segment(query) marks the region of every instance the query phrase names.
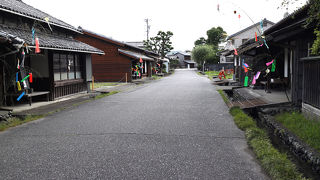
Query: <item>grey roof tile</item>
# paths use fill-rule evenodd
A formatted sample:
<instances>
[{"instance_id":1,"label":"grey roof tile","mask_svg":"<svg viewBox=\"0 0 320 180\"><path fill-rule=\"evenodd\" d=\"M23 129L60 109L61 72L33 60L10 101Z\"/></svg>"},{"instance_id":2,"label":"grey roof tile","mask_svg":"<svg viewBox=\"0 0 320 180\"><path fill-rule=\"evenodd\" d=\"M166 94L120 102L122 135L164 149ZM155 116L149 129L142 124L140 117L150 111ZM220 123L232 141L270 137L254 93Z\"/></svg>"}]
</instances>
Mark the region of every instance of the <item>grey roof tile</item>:
<instances>
[{"instance_id":1,"label":"grey roof tile","mask_svg":"<svg viewBox=\"0 0 320 180\"><path fill-rule=\"evenodd\" d=\"M149 61L154 61L154 59L144 55L140 53L130 51L126 50L118 49L119 52L123 54L131 57L138 60L141 58L144 60Z\"/></svg>"},{"instance_id":2,"label":"grey roof tile","mask_svg":"<svg viewBox=\"0 0 320 180\"><path fill-rule=\"evenodd\" d=\"M0 10L5 11L23 16L33 19L37 19L37 20L45 22L44 18L47 17L49 17L49 23L53 25L58 26L77 32L79 32L76 28L71 25L64 22L52 16L25 3L21 0L0 0Z\"/></svg>"},{"instance_id":3,"label":"grey roof tile","mask_svg":"<svg viewBox=\"0 0 320 180\"><path fill-rule=\"evenodd\" d=\"M76 40L72 38L67 38L38 32L36 34L37 38L38 36L40 48L51 49L63 50L70 51L84 52L100 54L104 54L104 52L96 48L82 42ZM3 26L0 26L0 32L7 33L13 36L19 37L20 38L24 40L28 45L32 47L32 35L31 31L32 30L28 31L22 29Z\"/></svg>"}]
</instances>

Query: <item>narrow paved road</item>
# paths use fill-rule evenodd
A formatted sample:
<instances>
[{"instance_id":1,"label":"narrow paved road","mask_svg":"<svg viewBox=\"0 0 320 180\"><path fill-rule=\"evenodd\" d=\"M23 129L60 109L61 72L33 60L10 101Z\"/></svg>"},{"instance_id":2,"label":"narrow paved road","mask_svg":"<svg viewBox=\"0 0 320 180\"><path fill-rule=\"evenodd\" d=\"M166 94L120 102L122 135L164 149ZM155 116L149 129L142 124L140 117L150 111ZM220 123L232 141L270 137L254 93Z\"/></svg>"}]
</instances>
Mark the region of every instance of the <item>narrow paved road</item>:
<instances>
[{"instance_id":1,"label":"narrow paved road","mask_svg":"<svg viewBox=\"0 0 320 180\"><path fill-rule=\"evenodd\" d=\"M0 134L0 179L7 179L224 179L268 179L263 173L248 149L243 133L235 126L226 106L214 87L207 78L198 76L194 71L180 70L173 75L126 92L120 93L61 112L37 121L14 128Z\"/></svg>"}]
</instances>

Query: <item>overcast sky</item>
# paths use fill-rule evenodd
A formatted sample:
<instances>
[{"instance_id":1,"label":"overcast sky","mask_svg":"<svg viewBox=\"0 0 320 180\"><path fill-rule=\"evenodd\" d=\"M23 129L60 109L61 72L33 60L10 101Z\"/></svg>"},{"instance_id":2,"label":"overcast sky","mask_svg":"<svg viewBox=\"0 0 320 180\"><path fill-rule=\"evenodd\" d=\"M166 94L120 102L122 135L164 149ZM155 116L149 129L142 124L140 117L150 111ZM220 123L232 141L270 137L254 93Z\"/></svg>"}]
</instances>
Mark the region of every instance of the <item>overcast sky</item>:
<instances>
[{"instance_id":1,"label":"overcast sky","mask_svg":"<svg viewBox=\"0 0 320 180\"><path fill-rule=\"evenodd\" d=\"M253 24L252 20L256 23L265 18L275 23L283 18L285 8L278 8L282 0L114 0L110 1L106 0L22 0L26 3L70 24L76 27L81 26L84 28L120 41L141 41L146 39L146 24L144 19L149 18L151 27L149 36L155 36L159 30L166 31L172 31L174 35L172 39L173 45L175 50L192 50L195 40L202 36L206 37L206 32L209 28L220 26L230 35ZM305 0L299 0L299 2L289 6L289 14L305 3ZM219 3L220 11L216 10ZM237 17L240 13L240 19ZM237 14L233 13L237 10Z\"/></svg>"}]
</instances>

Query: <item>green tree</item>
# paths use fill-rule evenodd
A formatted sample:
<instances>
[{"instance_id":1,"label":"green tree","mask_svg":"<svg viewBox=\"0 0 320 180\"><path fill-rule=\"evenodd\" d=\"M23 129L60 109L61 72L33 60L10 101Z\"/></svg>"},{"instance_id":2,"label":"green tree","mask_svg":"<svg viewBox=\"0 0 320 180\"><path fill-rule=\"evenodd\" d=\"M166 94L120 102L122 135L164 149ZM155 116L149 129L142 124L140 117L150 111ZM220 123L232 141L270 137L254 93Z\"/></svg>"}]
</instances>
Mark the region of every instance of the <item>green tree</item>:
<instances>
[{"instance_id":1,"label":"green tree","mask_svg":"<svg viewBox=\"0 0 320 180\"><path fill-rule=\"evenodd\" d=\"M206 44L206 39L204 37L200 37L199 39L194 42L195 47L196 46L198 45L202 45Z\"/></svg>"},{"instance_id":2,"label":"green tree","mask_svg":"<svg viewBox=\"0 0 320 180\"><path fill-rule=\"evenodd\" d=\"M224 31L222 27L218 27L216 28L214 27L210 29L207 32L207 34L208 38L206 42L208 43L206 44L217 46L218 48L218 44L222 42L225 42L227 35L226 37L226 32Z\"/></svg>"},{"instance_id":3,"label":"green tree","mask_svg":"<svg viewBox=\"0 0 320 180\"><path fill-rule=\"evenodd\" d=\"M173 49L171 40L170 39L173 35L174 34L170 31L165 32L163 31L159 31L155 37L151 37L150 40L144 41L144 45L146 48L146 49L154 52L161 55L162 58L164 58L166 54L172 50Z\"/></svg>"},{"instance_id":4,"label":"green tree","mask_svg":"<svg viewBox=\"0 0 320 180\"><path fill-rule=\"evenodd\" d=\"M219 57L216 55L217 49L217 48L211 45L199 45L195 47L194 47L192 51L192 59L196 61L199 65L202 65L205 61L205 63L210 64L217 63L219 61Z\"/></svg>"}]
</instances>

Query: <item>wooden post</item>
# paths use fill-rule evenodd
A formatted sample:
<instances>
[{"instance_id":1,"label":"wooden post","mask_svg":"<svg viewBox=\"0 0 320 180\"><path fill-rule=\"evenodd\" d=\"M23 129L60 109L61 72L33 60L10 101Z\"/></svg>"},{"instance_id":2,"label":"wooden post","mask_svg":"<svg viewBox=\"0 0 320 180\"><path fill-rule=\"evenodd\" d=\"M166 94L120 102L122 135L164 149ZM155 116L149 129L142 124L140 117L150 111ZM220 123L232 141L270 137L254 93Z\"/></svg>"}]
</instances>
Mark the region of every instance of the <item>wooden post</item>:
<instances>
[{"instance_id":1,"label":"wooden post","mask_svg":"<svg viewBox=\"0 0 320 180\"><path fill-rule=\"evenodd\" d=\"M127 72L126 74L126 84L127 82Z\"/></svg>"},{"instance_id":2,"label":"wooden post","mask_svg":"<svg viewBox=\"0 0 320 180\"><path fill-rule=\"evenodd\" d=\"M92 90L94 90L94 76L92 76Z\"/></svg>"}]
</instances>

